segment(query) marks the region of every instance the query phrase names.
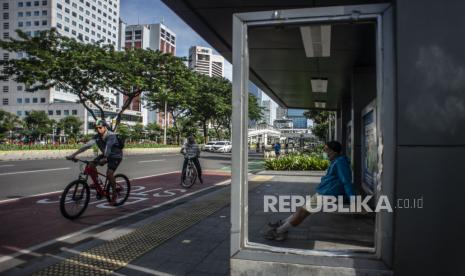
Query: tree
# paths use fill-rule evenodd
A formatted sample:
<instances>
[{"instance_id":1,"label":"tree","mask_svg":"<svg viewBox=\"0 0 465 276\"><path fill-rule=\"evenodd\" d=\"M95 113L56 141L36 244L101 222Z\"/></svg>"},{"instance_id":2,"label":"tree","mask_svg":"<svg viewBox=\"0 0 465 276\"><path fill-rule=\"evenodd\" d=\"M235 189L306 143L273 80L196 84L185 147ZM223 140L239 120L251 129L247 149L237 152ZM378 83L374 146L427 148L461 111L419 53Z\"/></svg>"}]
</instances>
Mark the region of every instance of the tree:
<instances>
[{"instance_id":1,"label":"tree","mask_svg":"<svg viewBox=\"0 0 465 276\"><path fill-rule=\"evenodd\" d=\"M147 131L149 139L153 141L157 141L159 136L161 135L162 128L156 123L149 123L145 128L146 132Z\"/></svg>"},{"instance_id":2,"label":"tree","mask_svg":"<svg viewBox=\"0 0 465 276\"><path fill-rule=\"evenodd\" d=\"M43 111L31 111L24 119L27 131L29 132L26 132L30 135L33 140L41 139L43 136L52 132L52 121L49 119L47 114Z\"/></svg>"},{"instance_id":3,"label":"tree","mask_svg":"<svg viewBox=\"0 0 465 276\"><path fill-rule=\"evenodd\" d=\"M81 130L83 123L78 117L74 116L68 116L64 118L63 118L58 122L58 126L64 133L66 135L74 140L76 140Z\"/></svg>"},{"instance_id":4,"label":"tree","mask_svg":"<svg viewBox=\"0 0 465 276\"><path fill-rule=\"evenodd\" d=\"M131 132L131 138L136 141L138 141L144 138L144 126L140 123L138 123L132 127Z\"/></svg>"},{"instance_id":5,"label":"tree","mask_svg":"<svg viewBox=\"0 0 465 276\"><path fill-rule=\"evenodd\" d=\"M326 141L329 127L329 118L330 112L328 111L314 110L310 110L303 113L306 118L313 120L314 124L312 128L312 133L322 141Z\"/></svg>"},{"instance_id":6,"label":"tree","mask_svg":"<svg viewBox=\"0 0 465 276\"><path fill-rule=\"evenodd\" d=\"M248 115L250 120L255 121L260 121L263 117L263 112L262 114L264 107L259 106L258 100L254 95L250 94L249 93L248 108Z\"/></svg>"},{"instance_id":7,"label":"tree","mask_svg":"<svg viewBox=\"0 0 465 276\"><path fill-rule=\"evenodd\" d=\"M131 131L131 129L125 124L120 124L117 130L117 133L121 135L122 137L126 139L126 138L130 137Z\"/></svg>"},{"instance_id":8,"label":"tree","mask_svg":"<svg viewBox=\"0 0 465 276\"><path fill-rule=\"evenodd\" d=\"M26 58L20 59L2 60L0 63L3 67L3 77L12 77L16 82L24 83L30 92L56 87L60 89L64 89L77 96L78 100L87 110L96 121L99 117L105 120L107 111L114 104L104 92L112 88L116 90L115 96L122 92L124 96L122 108L117 112L116 123L113 127L114 131L120 122L123 113L143 91L157 84L156 79L161 75L160 71L164 69L160 64L164 55L158 51L151 51L139 49L122 51L116 51L112 45L85 44L59 34L56 29L47 31L41 31L37 37L30 37L21 31L17 30L19 39L11 38L7 41L0 41L0 48L12 52L26 53Z\"/></svg>"},{"instance_id":9,"label":"tree","mask_svg":"<svg viewBox=\"0 0 465 276\"><path fill-rule=\"evenodd\" d=\"M6 137L12 138L11 135L7 134L7 133L12 131L20 127L21 125L21 119L17 116L14 114L7 112L3 110L0 110L0 136L1 138Z\"/></svg>"},{"instance_id":10,"label":"tree","mask_svg":"<svg viewBox=\"0 0 465 276\"><path fill-rule=\"evenodd\" d=\"M166 106L168 115L169 113L173 121L173 127L176 134L177 143L180 143L180 135L182 134L180 120L191 116L190 110L190 101L195 93L195 75L184 63L185 59L169 55L164 57L162 76L157 79L157 84L152 86L152 90L145 91L145 97L144 97L147 102L147 107L152 110L156 110L156 109L164 111Z\"/></svg>"}]
</instances>

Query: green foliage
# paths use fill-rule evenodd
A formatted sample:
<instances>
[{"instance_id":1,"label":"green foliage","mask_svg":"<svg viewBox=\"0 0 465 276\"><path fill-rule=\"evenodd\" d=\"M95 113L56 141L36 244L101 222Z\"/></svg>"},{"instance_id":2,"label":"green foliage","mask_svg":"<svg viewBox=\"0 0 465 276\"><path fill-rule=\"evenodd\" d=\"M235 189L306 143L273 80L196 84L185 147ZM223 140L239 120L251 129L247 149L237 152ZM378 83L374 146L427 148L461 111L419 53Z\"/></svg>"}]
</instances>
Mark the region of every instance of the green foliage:
<instances>
[{"instance_id":1,"label":"green foliage","mask_svg":"<svg viewBox=\"0 0 465 276\"><path fill-rule=\"evenodd\" d=\"M80 132L83 125L83 123L78 117L72 116L68 116L66 117L61 119L58 123L58 127L63 130L64 134L70 136L68 137L74 141L76 140Z\"/></svg>"},{"instance_id":2,"label":"green foliage","mask_svg":"<svg viewBox=\"0 0 465 276\"><path fill-rule=\"evenodd\" d=\"M278 159L271 159L265 160L265 168L269 170L295 170L299 171L308 170L326 170L329 165L329 161L320 158L316 156L309 155L303 154L289 154L284 156L283 156Z\"/></svg>"},{"instance_id":3,"label":"green foliage","mask_svg":"<svg viewBox=\"0 0 465 276\"><path fill-rule=\"evenodd\" d=\"M43 145L39 144L26 145L8 144L0 144L0 151L17 151L40 150L60 150L75 149L79 149L83 144L73 144L47 144ZM135 143L126 143L124 148L158 148L171 147L173 146L154 143L141 143L143 144Z\"/></svg>"},{"instance_id":4,"label":"green foliage","mask_svg":"<svg viewBox=\"0 0 465 276\"><path fill-rule=\"evenodd\" d=\"M118 135L119 134L124 138L129 138L131 134L131 130L128 126L124 124L120 124L117 130Z\"/></svg>"},{"instance_id":5,"label":"green foliage","mask_svg":"<svg viewBox=\"0 0 465 276\"><path fill-rule=\"evenodd\" d=\"M47 114L43 111L32 111L24 118L26 129L25 134L32 137L33 141L47 134L51 134L52 130L53 121L49 119Z\"/></svg>"},{"instance_id":6,"label":"green foliage","mask_svg":"<svg viewBox=\"0 0 465 276\"><path fill-rule=\"evenodd\" d=\"M315 110L309 110L304 113L304 116L308 118L309 119L313 120L314 124L312 128L312 133L322 141L326 141L326 139L329 127L329 117L331 113L331 112L327 111Z\"/></svg>"},{"instance_id":7,"label":"green foliage","mask_svg":"<svg viewBox=\"0 0 465 276\"><path fill-rule=\"evenodd\" d=\"M22 123L21 119L17 116L14 114L5 111L0 109L0 138L6 137L10 137L9 136L8 132L16 129L20 127L21 127Z\"/></svg>"}]
</instances>

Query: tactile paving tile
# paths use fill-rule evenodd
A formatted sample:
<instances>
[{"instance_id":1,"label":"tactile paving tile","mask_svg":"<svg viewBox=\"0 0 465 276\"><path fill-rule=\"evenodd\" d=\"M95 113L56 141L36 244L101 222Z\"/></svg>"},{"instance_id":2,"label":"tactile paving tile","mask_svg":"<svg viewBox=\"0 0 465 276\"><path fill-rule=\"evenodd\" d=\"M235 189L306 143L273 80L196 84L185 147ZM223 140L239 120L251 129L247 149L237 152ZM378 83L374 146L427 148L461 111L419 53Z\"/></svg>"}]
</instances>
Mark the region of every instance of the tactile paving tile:
<instances>
[{"instance_id":1,"label":"tactile paving tile","mask_svg":"<svg viewBox=\"0 0 465 276\"><path fill-rule=\"evenodd\" d=\"M218 211L230 203L230 192L228 188L218 192L214 197L197 202L185 207L181 207L167 217L161 219L141 227L134 231L90 249L70 258L55 264L35 273L34 275L107 275L125 266L135 259L161 244L205 218Z\"/></svg>"}]
</instances>

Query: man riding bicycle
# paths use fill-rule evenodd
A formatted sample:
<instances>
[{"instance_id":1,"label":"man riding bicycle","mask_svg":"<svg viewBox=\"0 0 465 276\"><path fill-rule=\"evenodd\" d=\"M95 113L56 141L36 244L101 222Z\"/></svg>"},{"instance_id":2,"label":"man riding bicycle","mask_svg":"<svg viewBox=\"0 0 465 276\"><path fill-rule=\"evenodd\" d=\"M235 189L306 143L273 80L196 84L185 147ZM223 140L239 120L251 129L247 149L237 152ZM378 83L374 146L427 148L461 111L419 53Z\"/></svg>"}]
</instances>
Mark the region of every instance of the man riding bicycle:
<instances>
[{"instance_id":1,"label":"man riding bicycle","mask_svg":"<svg viewBox=\"0 0 465 276\"><path fill-rule=\"evenodd\" d=\"M95 124L97 134L89 141L83 146L74 153L65 158L72 161L77 155L91 148L96 143L102 154L94 159L91 165L95 168L97 164L102 165L107 164L107 170L106 175L112 188L113 193L111 199L111 204L115 205L117 197L116 182L114 174L121 161L122 161L123 153L118 141L116 134L112 132L107 129L107 123L103 120L97 120Z\"/></svg>"},{"instance_id":2,"label":"man riding bicycle","mask_svg":"<svg viewBox=\"0 0 465 276\"><path fill-rule=\"evenodd\" d=\"M200 155L200 150L199 146L195 143L195 139L192 135L188 137L188 142L184 144L181 150L181 152L185 157L183 165L182 174L182 181L186 180L185 179L185 174L188 162L188 158L191 158L197 170L200 183L203 184L202 173L200 163L198 159Z\"/></svg>"}]
</instances>

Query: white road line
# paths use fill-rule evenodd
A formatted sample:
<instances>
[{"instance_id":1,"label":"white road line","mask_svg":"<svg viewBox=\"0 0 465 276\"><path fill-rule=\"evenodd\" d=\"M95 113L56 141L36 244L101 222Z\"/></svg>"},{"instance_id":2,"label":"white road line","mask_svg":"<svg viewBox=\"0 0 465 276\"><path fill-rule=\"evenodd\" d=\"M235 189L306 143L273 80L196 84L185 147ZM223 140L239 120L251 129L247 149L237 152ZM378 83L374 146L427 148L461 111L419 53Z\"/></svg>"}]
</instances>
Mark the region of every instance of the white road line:
<instances>
[{"instance_id":1,"label":"white road line","mask_svg":"<svg viewBox=\"0 0 465 276\"><path fill-rule=\"evenodd\" d=\"M109 224L113 223L117 221L131 217L140 213L159 208L163 206L171 203L178 200L219 186L224 186L230 183L231 179L226 180L193 192L185 194L179 197L174 198L165 202L142 209L132 213L127 214L123 216L100 223L101 224L94 225L76 232L56 238L22 250L13 254L0 257L0 264L7 261L14 259L14 258L23 254L33 254L37 250L44 247L48 246L57 242L65 241L65 240L85 233L103 226Z\"/></svg>"},{"instance_id":2,"label":"white road line","mask_svg":"<svg viewBox=\"0 0 465 276\"><path fill-rule=\"evenodd\" d=\"M25 199L35 197L52 194L56 193L60 193L64 190L57 190L59 191L55 191L44 193L32 195L19 198L8 199L4 200L0 200L0 204L6 203L14 201L17 201L21 199ZM170 172L157 174L139 177L129 179L132 180L134 180L148 178L156 176L166 175L168 174L177 173L181 171L172 171Z\"/></svg>"},{"instance_id":3,"label":"white road line","mask_svg":"<svg viewBox=\"0 0 465 276\"><path fill-rule=\"evenodd\" d=\"M8 165L0 165L0 167L11 167L15 165L10 164Z\"/></svg>"},{"instance_id":4,"label":"white road line","mask_svg":"<svg viewBox=\"0 0 465 276\"><path fill-rule=\"evenodd\" d=\"M159 162L166 161L166 159L159 159L155 160L151 160L137 161L140 163L155 162Z\"/></svg>"},{"instance_id":5,"label":"white road line","mask_svg":"<svg viewBox=\"0 0 465 276\"><path fill-rule=\"evenodd\" d=\"M7 175L22 174L31 173L42 172L51 171L66 170L70 169L70 167L67 167L63 168L48 169L38 170L24 171L14 172L4 173L0 173L0 176Z\"/></svg>"}]
</instances>

